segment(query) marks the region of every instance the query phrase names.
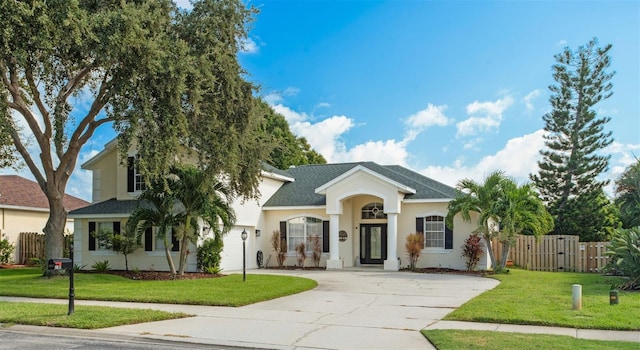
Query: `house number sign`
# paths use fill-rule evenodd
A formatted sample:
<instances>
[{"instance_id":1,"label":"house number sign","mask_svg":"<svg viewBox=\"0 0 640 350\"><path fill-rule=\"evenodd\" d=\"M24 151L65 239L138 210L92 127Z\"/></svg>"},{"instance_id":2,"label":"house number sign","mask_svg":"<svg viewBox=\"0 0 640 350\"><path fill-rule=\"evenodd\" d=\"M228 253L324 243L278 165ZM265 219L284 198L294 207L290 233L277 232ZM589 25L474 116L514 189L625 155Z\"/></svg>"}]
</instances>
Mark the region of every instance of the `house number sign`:
<instances>
[{"instance_id":1,"label":"house number sign","mask_svg":"<svg viewBox=\"0 0 640 350\"><path fill-rule=\"evenodd\" d=\"M346 231L342 230L340 230L339 233L339 241L341 242L345 242L347 239L348 235Z\"/></svg>"}]
</instances>

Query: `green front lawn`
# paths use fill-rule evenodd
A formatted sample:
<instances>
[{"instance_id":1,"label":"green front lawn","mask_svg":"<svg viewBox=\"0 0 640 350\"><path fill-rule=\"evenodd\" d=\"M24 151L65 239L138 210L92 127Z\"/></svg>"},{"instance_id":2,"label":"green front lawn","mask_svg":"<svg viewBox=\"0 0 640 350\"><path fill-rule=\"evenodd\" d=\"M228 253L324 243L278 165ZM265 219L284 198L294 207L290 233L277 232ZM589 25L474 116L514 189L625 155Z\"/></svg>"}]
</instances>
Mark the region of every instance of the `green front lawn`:
<instances>
[{"instance_id":1,"label":"green front lawn","mask_svg":"<svg viewBox=\"0 0 640 350\"><path fill-rule=\"evenodd\" d=\"M14 324L22 324L40 326L73 328L94 329L123 325L187 317L190 315L182 313L175 313L146 309L134 309L76 305L72 315L68 315L68 304L23 303L13 302L0 302L0 323Z\"/></svg>"},{"instance_id":2,"label":"green front lawn","mask_svg":"<svg viewBox=\"0 0 640 350\"><path fill-rule=\"evenodd\" d=\"M294 294L317 287L317 282L309 279L289 276L263 275L247 275L246 282L242 282L242 275L236 274L217 278L165 281L143 281L126 279L115 275L90 273L76 273L74 277L75 299L139 302L227 306L240 306ZM0 296L13 296L47 298L68 298L69 277L41 278L42 271L36 268L23 268L19 269L0 269Z\"/></svg>"},{"instance_id":3,"label":"green front lawn","mask_svg":"<svg viewBox=\"0 0 640 350\"><path fill-rule=\"evenodd\" d=\"M631 330L640 330L640 292L619 292L619 305L609 305L609 292L611 284L619 279L596 274L555 272L541 272L512 269L509 274L499 274L490 276L502 281L497 287L480 295L445 317L446 320L452 320L497 323L554 326L590 329ZM572 284L581 284L583 294L582 311L572 310Z\"/></svg>"},{"instance_id":4,"label":"green front lawn","mask_svg":"<svg viewBox=\"0 0 640 350\"><path fill-rule=\"evenodd\" d=\"M503 349L508 350L514 349L523 350L534 350L551 349L560 350L564 349L569 350L575 349L588 350L633 350L638 349L638 343L614 341L606 341L579 339L566 336L535 334L507 333L500 332L482 331L442 330L423 330L422 332L437 349L444 350L480 350L484 349L491 350L499 350Z\"/></svg>"}]
</instances>

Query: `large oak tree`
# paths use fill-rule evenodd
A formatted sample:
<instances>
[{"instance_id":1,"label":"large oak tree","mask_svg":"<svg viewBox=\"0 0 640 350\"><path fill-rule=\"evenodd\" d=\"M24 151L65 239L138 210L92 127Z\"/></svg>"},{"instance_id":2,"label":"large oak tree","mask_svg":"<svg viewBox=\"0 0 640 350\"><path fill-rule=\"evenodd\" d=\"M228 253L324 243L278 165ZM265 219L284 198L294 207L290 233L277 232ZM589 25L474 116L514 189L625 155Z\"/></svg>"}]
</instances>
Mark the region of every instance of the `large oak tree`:
<instances>
[{"instance_id":1,"label":"large oak tree","mask_svg":"<svg viewBox=\"0 0 640 350\"><path fill-rule=\"evenodd\" d=\"M102 125L112 125L119 134L119 151L125 153L134 142L140 154L140 171L151 178L164 173L183 149L196 151L199 165L210 176L223 177L235 194L249 197L256 196L260 163L271 150L263 145L262 118L255 110L254 86L245 80L237 55L255 11L238 0L195 0L191 11L180 10L170 0L9 0L0 2L3 19L0 23L0 158L8 160L7 142L33 174L49 202L50 216L45 227L47 258L63 256L63 232L67 214L63 202L65 190L82 148Z\"/></svg>"}]
</instances>

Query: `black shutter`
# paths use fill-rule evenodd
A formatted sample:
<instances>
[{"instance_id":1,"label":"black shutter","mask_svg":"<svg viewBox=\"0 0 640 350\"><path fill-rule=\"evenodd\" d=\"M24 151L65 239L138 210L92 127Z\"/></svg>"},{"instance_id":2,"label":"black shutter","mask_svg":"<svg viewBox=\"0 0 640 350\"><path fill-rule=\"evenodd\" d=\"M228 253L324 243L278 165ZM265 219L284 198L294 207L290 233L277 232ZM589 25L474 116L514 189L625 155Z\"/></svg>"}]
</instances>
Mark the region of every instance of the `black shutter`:
<instances>
[{"instance_id":1,"label":"black shutter","mask_svg":"<svg viewBox=\"0 0 640 350\"><path fill-rule=\"evenodd\" d=\"M172 251L179 251L180 249L179 242L176 236L177 236L175 231L172 227L171 232Z\"/></svg>"},{"instance_id":2,"label":"black shutter","mask_svg":"<svg viewBox=\"0 0 640 350\"><path fill-rule=\"evenodd\" d=\"M144 237L144 247L145 251L152 251L153 249L153 229L154 228L150 227L145 230Z\"/></svg>"},{"instance_id":3,"label":"black shutter","mask_svg":"<svg viewBox=\"0 0 640 350\"><path fill-rule=\"evenodd\" d=\"M425 245L424 236L424 219L423 217L420 217L416 218L416 234L421 234L423 238L422 241L422 247L423 249Z\"/></svg>"},{"instance_id":4,"label":"black shutter","mask_svg":"<svg viewBox=\"0 0 640 350\"><path fill-rule=\"evenodd\" d=\"M134 192L135 189L134 185L135 181L134 162L134 157L128 157L127 162L127 191L130 192Z\"/></svg>"},{"instance_id":5,"label":"black shutter","mask_svg":"<svg viewBox=\"0 0 640 350\"><path fill-rule=\"evenodd\" d=\"M285 251L287 251L287 222L285 221L281 221L280 224L280 237L281 243L284 239Z\"/></svg>"},{"instance_id":6,"label":"black shutter","mask_svg":"<svg viewBox=\"0 0 640 350\"><path fill-rule=\"evenodd\" d=\"M328 221L323 221L323 235L322 240L323 244L322 251L325 252L329 252L330 242L330 222Z\"/></svg>"},{"instance_id":7,"label":"black shutter","mask_svg":"<svg viewBox=\"0 0 640 350\"><path fill-rule=\"evenodd\" d=\"M453 249L453 230L445 226L445 249Z\"/></svg>"},{"instance_id":8,"label":"black shutter","mask_svg":"<svg viewBox=\"0 0 640 350\"><path fill-rule=\"evenodd\" d=\"M96 249L96 239L95 235L96 227L96 222L89 222L89 248L87 248L91 251L95 251Z\"/></svg>"},{"instance_id":9,"label":"black shutter","mask_svg":"<svg viewBox=\"0 0 640 350\"><path fill-rule=\"evenodd\" d=\"M114 222L113 223L113 230L114 236L119 236L121 233L121 223L118 221ZM120 250L120 248L119 243L114 242L113 246L113 250L116 251Z\"/></svg>"}]
</instances>

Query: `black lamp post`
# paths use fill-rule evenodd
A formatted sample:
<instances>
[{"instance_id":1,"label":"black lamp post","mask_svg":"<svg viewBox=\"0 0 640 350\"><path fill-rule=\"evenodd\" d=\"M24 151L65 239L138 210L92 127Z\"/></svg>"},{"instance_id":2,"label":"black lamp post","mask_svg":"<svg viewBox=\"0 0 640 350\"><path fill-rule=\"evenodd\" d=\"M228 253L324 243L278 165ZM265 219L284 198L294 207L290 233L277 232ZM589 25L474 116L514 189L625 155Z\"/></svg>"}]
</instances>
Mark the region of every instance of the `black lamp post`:
<instances>
[{"instance_id":1,"label":"black lamp post","mask_svg":"<svg viewBox=\"0 0 640 350\"><path fill-rule=\"evenodd\" d=\"M73 243L70 243L69 247L71 264L69 272L69 282L70 280L69 292L68 315L72 315L74 312L74 300L75 296L74 291L74 247Z\"/></svg>"},{"instance_id":2,"label":"black lamp post","mask_svg":"<svg viewBox=\"0 0 640 350\"><path fill-rule=\"evenodd\" d=\"M246 240L248 236L248 234L244 228L241 234L241 237L243 241L243 282L246 281Z\"/></svg>"}]
</instances>

